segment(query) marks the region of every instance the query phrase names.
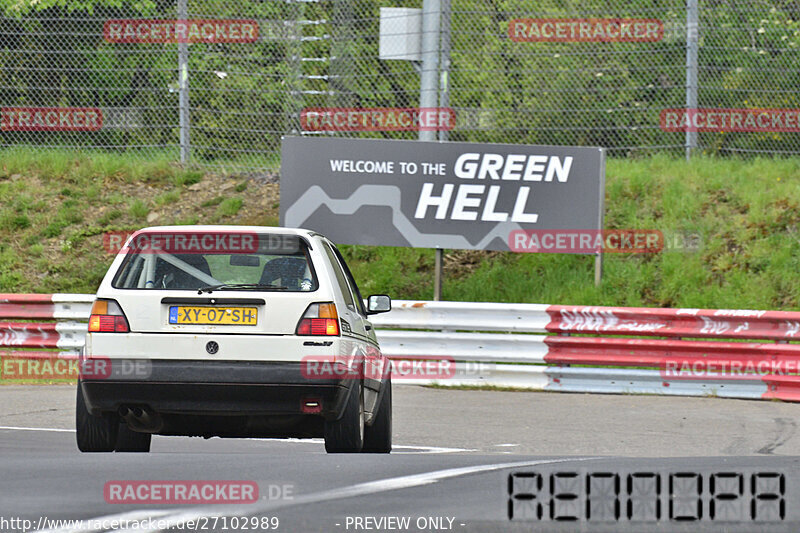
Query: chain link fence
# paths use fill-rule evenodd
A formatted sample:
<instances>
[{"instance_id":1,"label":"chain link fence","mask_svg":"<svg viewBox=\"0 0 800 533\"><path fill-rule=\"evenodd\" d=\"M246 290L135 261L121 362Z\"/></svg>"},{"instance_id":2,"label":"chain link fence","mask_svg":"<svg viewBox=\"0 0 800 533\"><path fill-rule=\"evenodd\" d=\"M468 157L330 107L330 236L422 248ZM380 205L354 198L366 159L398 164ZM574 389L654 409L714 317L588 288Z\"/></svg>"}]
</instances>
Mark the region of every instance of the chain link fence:
<instances>
[{"instance_id":1,"label":"chain link fence","mask_svg":"<svg viewBox=\"0 0 800 533\"><path fill-rule=\"evenodd\" d=\"M657 152L729 154L800 154L797 93L800 82L800 3L778 0L643 0L622 1L426 0L441 22L432 30L421 21L422 0L396 0L390 6L409 11L383 11L386 27L416 47L426 34L435 30L436 62L396 59L380 47L382 3L371 0L242 0L236 3L207 0L111 1L0 0L0 147L29 146L168 153L173 158L201 165L273 170L279 167L281 135L294 134L419 139L419 117L413 114L411 128L389 125L419 107L425 68L435 66L435 106L453 111L430 137L458 141L604 146L620 157ZM327 127L307 121L309 110L329 119ZM693 109L718 111L697 122ZM752 110L771 110L765 120Z\"/></svg>"}]
</instances>

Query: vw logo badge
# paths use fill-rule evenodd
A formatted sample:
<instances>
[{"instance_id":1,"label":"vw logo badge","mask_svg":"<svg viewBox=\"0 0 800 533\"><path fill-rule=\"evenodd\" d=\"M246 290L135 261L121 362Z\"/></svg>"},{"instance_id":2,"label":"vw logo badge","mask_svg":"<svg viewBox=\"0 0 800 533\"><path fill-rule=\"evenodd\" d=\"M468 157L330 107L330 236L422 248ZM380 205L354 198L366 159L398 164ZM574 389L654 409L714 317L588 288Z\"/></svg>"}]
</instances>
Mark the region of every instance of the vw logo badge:
<instances>
[{"instance_id":1,"label":"vw logo badge","mask_svg":"<svg viewBox=\"0 0 800 533\"><path fill-rule=\"evenodd\" d=\"M206 345L206 351L210 354L215 354L219 351L219 346L217 342L213 341L209 341Z\"/></svg>"}]
</instances>

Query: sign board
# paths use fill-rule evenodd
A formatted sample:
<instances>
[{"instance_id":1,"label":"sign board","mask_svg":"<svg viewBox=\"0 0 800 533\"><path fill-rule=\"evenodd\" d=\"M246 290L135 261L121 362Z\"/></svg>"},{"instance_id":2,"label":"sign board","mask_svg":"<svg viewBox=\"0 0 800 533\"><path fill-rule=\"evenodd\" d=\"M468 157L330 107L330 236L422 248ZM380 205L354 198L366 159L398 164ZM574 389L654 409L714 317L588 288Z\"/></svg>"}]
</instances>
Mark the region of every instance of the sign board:
<instances>
[{"instance_id":1,"label":"sign board","mask_svg":"<svg viewBox=\"0 0 800 533\"><path fill-rule=\"evenodd\" d=\"M416 8L404 8L380 7L379 50L379 59L384 60L400 60L421 61L422 21L422 9Z\"/></svg>"},{"instance_id":2,"label":"sign board","mask_svg":"<svg viewBox=\"0 0 800 533\"><path fill-rule=\"evenodd\" d=\"M351 139L338 138L284 137L282 147L280 221L284 227L299 227L318 231L340 244L355 244L457 249L509 250L509 236L522 230L601 230L603 223L604 175L605 159L602 148Z\"/></svg>"}]
</instances>

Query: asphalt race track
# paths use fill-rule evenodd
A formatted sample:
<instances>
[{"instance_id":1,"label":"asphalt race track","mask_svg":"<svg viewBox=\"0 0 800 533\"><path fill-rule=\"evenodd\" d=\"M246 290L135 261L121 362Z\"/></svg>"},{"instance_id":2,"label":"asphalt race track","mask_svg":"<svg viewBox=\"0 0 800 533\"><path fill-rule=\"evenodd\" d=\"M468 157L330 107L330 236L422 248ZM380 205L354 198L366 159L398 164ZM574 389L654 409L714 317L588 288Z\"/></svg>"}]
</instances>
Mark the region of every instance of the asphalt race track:
<instances>
[{"instance_id":1,"label":"asphalt race track","mask_svg":"<svg viewBox=\"0 0 800 533\"><path fill-rule=\"evenodd\" d=\"M74 386L3 386L0 407L0 531L32 530L85 531L126 530L101 528L91 518L148 519L127 531L187 530L244 531L254 516L281 531L721 531L719 520L745 517L743 523L729 522L725 531L797 531L800 527L800 436L797 431L798 406L786 403L694 398L442 390L395 385L394 452L391 456L326 455L321 441L237 440L154 437L151 454L79 454L74 443ZM528 501L510 499L510 492L522 490L511 481L537 478L559 482L567 473L575 479L622 480L617 492L626 490L625 479L657 479L665 498L657 511L660 518L641 522L627 521L625 499L614 515L599 515L584 492L574 489L579 498L546 504L543 518L536 515ZM106 504L104 485L115 480L247 480L257 483L260 497L255 503L227 505ZM695 521L667 496L688 480L698 492L700 520ZM764 481L781 474L781 517L767 518L774 501L752 502ZM741 498L715 508L708 494L722 486L720 474L744 486ZM554 520L592 511L595 523L562 522ZM84 527L56 528L49 520L82 519ZM753 512L765 521L751 523ZM638 512L628 504L627 513Z\"/></svg>"}]
</instances>

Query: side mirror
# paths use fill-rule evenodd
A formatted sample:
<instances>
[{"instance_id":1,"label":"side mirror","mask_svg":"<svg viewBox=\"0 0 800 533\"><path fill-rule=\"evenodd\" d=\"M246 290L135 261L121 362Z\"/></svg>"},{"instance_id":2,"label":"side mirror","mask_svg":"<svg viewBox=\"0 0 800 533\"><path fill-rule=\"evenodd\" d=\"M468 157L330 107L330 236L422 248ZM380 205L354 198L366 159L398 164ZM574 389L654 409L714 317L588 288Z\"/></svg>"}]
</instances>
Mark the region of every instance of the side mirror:
<instances>
[{"instance_id":1,"label":"side mirror","mask_svg":"<svg viewBox=\"0 0 800 533\"><path fill-rule=\"evenodd\" d=\"M372 295L368 297L368 314L376 314L391 311L391 300L389 296L385 295Z\"/></svg>"}]
</instances>

